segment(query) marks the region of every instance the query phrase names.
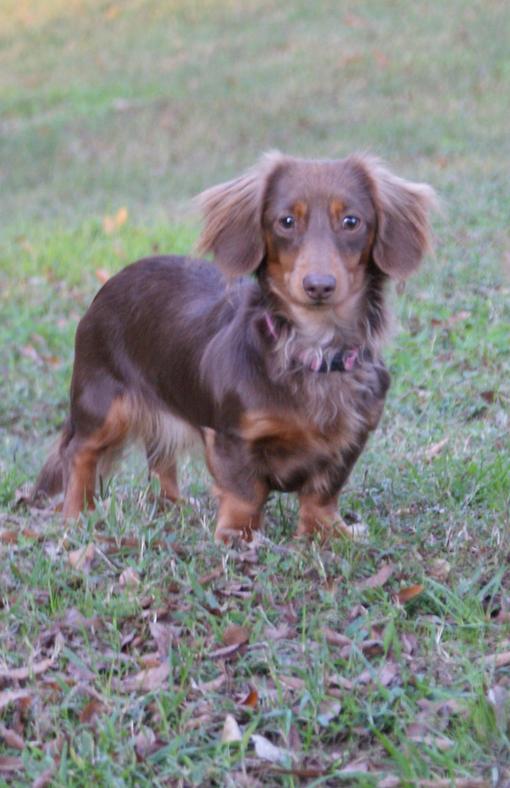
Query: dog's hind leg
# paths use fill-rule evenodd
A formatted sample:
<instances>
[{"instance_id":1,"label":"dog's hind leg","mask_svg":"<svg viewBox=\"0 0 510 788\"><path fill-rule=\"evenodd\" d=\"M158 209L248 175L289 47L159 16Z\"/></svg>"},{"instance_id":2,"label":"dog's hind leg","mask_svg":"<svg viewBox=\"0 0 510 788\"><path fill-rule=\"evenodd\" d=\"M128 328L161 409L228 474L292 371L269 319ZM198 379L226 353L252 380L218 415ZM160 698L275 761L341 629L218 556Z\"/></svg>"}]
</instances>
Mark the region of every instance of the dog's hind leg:
<instances>
[{"instance_id":1,"label":"dog's hind leg","mask_svg":"<svg viewBox=\"0 0 510 788\"><path fill-rule=\"evenodd\" d=\"M112 402L100 427L95 430L84 435L77 430L62 453L65 494L63 508L63 515L65 519L75 519L84 508L93 508L98 466L103 456L107 456L120 447L127 438L131 424L129 404L125 398L117 397Z\"/></svg>"},{"instance_id":2,"label":"dog's hind leg","mask_svg":"<svg viewBox=\"0 0 510 788\"><path fill-rule=\"evenodd\" d=\"M177 465L173 457L163 456L153 456L149 446L146 450L150 475L153 474L159 478L161 498L176 503L180 500L180 495L177 472Z\"/></svg>"}]
</instances>

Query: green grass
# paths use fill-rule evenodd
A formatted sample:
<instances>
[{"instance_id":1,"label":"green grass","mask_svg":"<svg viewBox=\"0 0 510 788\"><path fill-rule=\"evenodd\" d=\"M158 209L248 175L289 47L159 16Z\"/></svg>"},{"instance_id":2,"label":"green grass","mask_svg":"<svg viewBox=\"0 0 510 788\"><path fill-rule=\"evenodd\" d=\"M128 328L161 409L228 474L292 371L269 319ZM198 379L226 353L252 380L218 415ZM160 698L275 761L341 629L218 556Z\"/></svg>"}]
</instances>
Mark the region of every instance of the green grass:
<instances>
[{"instance_id":1,"label":"green grass","mask_svg":"<svg viewBox=\"0 0 510 788\"><path fill-rule=\"evenodd\" d=\"M150 3L48 0L32 5L5 0L0 25L0 660L0 784L28 785L45 773L52 785L385 785L407 785L505 784L509 779L509 665L497 667L483 656L509 650L510 389L508 236L510 143L508 124L510 18L504 1L452 0L442 4L399 0L276 4L266 0ZM33 480L65 414L76 324L99 285L97 270L113 271L153 251L187 253L197 234L185 200L195 192L250 165L262 150L273 147L308 156L339 156L359 148L383 155L401 175L430 182L444 198L444 215L436 221L437 253L394 301L398 328L386 356L394 378L385 415L341 498L341 511L369 523L367 545L334 541L326 546L294 544L295 501L276 495L268 505L267 540L254 550L226 551L213 546L214 506L201 462L188 463L181 474L188 501L181 509L158 510L140 458L130 460L108 486L96 510L70 530L53 514L24 506L23 487ZM220 655L228 625L246 627L249 640L231 654ZM168 665L168 676L137 690L133 679L145 666ZM257 754L252 734L264 736L281 749L278 765ZM241 742L222 743L221 734L227 713L241 726ZM360 587L387 562L394 572L382 588ZM104 217L126 207L127 221L108 234ZM397 592L420 583L423 592L399 605ZM77 549L94 547L84 567L76 567ZM351 648L335 642L330 630L351 639ZM25 689L27 697L7 700L7 692ZM128 567L139 582L124 584ZM21 679L12 670L33 666ZM242 705L251 688L253 705Z\"/></svg>"}]
</instances>

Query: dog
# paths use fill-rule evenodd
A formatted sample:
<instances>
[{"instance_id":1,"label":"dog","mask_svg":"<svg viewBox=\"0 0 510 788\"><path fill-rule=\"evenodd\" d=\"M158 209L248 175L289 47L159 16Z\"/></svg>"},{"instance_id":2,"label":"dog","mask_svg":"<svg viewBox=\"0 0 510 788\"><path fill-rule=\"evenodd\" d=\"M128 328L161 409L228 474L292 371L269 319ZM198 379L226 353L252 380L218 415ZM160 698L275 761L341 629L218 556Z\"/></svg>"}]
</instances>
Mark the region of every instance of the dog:
<instances>
[{"instance_id":1,"label":"dog","mask_svg":"<svg viewBox=\"0 0 510 788\"><path fill-rule=\"evenodd\" d=\"M337 497L381 416L390 378L381 356L389 319L385 293L389 280L403 280L416 269L431 246L430 214L436 203L433 188L396 177L376 157L355 154L340 160L304 160L272 151L241 177L208 189L197 198L204 218L198 253L212 253L214 261L172 256L152 257L135 262L110 279L100 290L77 328L69 414L57 445L36 481L35 494L53 495L64 490L63 515L70 520L94 505L97 475L106 475L125 446L136 439L144 444L150 473L159 477L162 498L179 501L176 457L196 444L203 448L219 505L215 539L226 544L239 537L249 541L262 524L264 503L271 491L297 493L299 501L298 537L352 532L338 514Z\"/></svg>"}]
</instances>

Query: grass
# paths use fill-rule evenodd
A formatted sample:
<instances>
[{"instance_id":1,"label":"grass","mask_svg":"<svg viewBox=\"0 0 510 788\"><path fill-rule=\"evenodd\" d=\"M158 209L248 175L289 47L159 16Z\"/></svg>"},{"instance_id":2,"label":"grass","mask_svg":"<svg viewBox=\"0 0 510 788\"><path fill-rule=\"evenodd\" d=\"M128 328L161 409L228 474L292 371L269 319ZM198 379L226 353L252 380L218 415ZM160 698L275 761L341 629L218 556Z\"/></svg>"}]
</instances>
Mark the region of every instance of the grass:
<instances>
[{"instance_id":1,"label":"grass","mask_svg":"<svg viewBox=\"0 0 510 788\"><path fill-rule=\"evenodd\" d=\"M0 24L0 161L2 230L0 269L0 779L9 784L98 785L503 785L509 778L509 625L508 592L509 518L510 282L501 261L508 260L509 148L507 121L509 19L504 2L403 3L398 0L278 5L266 0L156 3L47 0L32 6L7 0ZM189 501L179 510L158 511L140 459L129 461L106 489L96 511L66 530L56 515L24 506L23 487L34 478L65 414L75 325L100 283L97 278L155 250L187 253L197 232L184 206L189 195L248 166L262 150L272 147L312 156L340 156L359 147L381 154L403 175L433 183L447 208L436 224L437 253L395 300L398 330L386 356L394 379L383 421L341 497L341 511L369 523L367 545L335 541L323 547L292 542L295 502L275 495L268 506L267 540L252 549L225 552L211 543L215 509L201 463L186 464L182 482ZM227 714L238 722L240 741L221 741ZM126 207L127 221L104 220ZM393 570L383 584L379 573L387 564ZM278 748L270 761L266 739Z\"/></svg>"}]
</instances>

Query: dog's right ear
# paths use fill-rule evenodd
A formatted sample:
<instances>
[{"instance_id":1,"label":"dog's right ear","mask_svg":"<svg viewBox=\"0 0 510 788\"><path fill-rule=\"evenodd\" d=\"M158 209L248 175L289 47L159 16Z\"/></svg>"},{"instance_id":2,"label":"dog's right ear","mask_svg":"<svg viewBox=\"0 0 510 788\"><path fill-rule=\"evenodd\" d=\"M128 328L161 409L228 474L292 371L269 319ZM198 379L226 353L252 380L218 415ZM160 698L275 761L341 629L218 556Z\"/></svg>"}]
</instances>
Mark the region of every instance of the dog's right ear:
<instances>
[{"instance_id":1,"label":"dog's right ear","mask_svg":"<svg viewBox=\"0 0 510 788\"><path fill-rule=\"evenodd\" d=\"M256 271L265 256L265 244L262 228L262 215L265 195L271 178L283 163L285 157L278 152L271 152L262 157L258 164L236 179L210 188L197 196L196 201L203 215L204 225L198 244L198 253L212 253L218 266L229 276L241 276Z\"/></svg>"}]
</instances>

